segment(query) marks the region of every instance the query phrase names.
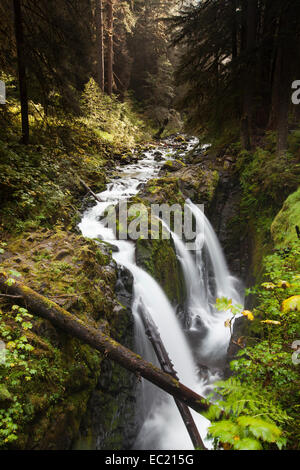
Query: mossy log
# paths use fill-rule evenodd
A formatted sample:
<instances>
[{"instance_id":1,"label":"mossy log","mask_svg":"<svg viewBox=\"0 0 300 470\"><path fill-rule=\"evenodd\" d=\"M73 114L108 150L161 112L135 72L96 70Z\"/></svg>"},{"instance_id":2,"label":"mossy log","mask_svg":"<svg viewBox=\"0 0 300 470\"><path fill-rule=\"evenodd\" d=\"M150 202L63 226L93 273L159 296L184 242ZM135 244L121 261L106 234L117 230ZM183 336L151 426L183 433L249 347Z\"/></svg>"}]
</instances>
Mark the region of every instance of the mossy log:
<instances>
[{"instance_id":1,"label":"mossy log","mask_svg":"<svg viewBox=\"0 0 300 470\"><path fill-rule=\"evenodd\" d=\"M80 177L79 180L82 185L92 196L97 202L103 202L92 190Z\"/></svg>"},{"instance_id":2,"label":"mossy log","mask_svg":"<svg viewBox=\"0 0 300 470\"><path fill-rule=\"evenodd\" d=\"M23 298L17 302L22 301L31 312L49 321L55 326L84 342L100 352L126 369L147 380L182 402L186 405L198 412L206 411L210 406L206 399L202 397L192 390L188 388L170 375L146 361L136 354L123 346L101 331L87 325L73 315L45 297L39 294L19 281L7 284L8 276L4 273L0 273L0 291L3 293Z\"/></svg>"}]
</instances>

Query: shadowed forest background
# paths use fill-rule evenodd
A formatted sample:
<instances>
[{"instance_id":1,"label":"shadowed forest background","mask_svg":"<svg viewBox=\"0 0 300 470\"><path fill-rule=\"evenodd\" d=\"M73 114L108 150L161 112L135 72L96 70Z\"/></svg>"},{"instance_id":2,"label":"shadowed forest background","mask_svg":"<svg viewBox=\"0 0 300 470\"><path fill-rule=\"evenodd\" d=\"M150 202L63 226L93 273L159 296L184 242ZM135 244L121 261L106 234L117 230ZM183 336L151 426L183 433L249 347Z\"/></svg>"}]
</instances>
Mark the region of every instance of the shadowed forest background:
<instances>
[{"instance_id":1,"label":"shadowed forest background","mask_svg":"<svg viewBox=\"0 0 300 470\"><path fill-rule=\"evenodd\" d=\"M0 276L9 276L10 288L20 276L23 282L77 316L85 323L107 328L113 339L132 347L130 315L126 317L114 313L117 302L116 273L108 269L112 254L109 249L82 238L77 229L83 211L91 202L86 200L87 188L97 194L104 191L116 167L136 162L146 150L170 137L178 150L176 160L167 162L158 178L146 184L139 195L139 202L180 203L188 198L204 205L223 246L232 271L243 280L248 289L243 326L235 332L230 377L219 385L220 403L212 407L206 416L213 422L210 432L217 449L299 449L299 365L292 362L293 344L300 339L300 106L292 103L293 82L300 80L300 3L296 0L38 0L0 0L0 79L6 84L6 104L0 104ZM0 449L71 449L85 428L88 443L91 415L89 404L95 388L103 427L100 448L129 449L134 430L124 430L123 410L128 406L127 391L133 387L127 373L87 346L61 332L8 295L2 285L0 299L0 339L7 348L10 361L0 364ZM152 253L143 266L163 287L172 302L180 302L180 280L166 265L177 265L173 247L159 244L146 249ZM196 136L200 142L182 158L180 147L186 145L188 136ZM222 307L234 311L229 299L219 299ZM111 425L115 410L122 409L119 421Z\"/></svg>"}]
</instances>

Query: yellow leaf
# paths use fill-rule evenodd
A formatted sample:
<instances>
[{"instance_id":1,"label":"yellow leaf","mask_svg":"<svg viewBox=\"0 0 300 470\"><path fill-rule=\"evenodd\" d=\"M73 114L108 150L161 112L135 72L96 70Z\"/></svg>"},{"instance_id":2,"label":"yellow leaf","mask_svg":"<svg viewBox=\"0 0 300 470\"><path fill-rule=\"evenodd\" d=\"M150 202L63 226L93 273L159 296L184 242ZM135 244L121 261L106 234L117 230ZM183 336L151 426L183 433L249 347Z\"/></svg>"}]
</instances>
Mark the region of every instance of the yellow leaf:
<instances>
[{"instance_id":1,"label":"yellow leaf","mask_svg":"<svg viewBox=\"0 0 300 470\"><path fill-rule=\"evenodd\" d=\"M262 286L264 289L269 290L274 290L276 288L275 284L274 284L270 282L266 282L268 283L263 283Z\"/></svg>"},{"instance_id":2,"label":"yellow leaf","mask_svg":"<svg viewBox=\"0 0 300 470\"><path fill-rule=\"evenodd\" d=\"M230 328L231 324L231 320L227 319L229 320L226 320L225 325L226 328Z\"/></svg>"},{"instance_id":3,"label":"yellow leaf","mask_svg":"<svg viewBox=\"0 0 300 470\"><path fill-rule=\"evenodd\" d=\"M281 325L281 322L280 321L266 320L265 321L261 321L261 323L273 325Z\"/></svg>"},{"instance_id":4,"label":"yellow leaf","mask_svg":"<svg viewBox=\"0 0 300 470\"><path fill-rule=\"evenodd\" d=\"M252 312L247 310L246 310L242 312L243 315L248 318L249 321L253 321L254 320L254 316Z\"/></svg>"},{"instance_id":5,"label":"yellow leaf","mask_svg":"<svg viewBox=\"0 0 300 470\"><path fill-rule=\"evenodd\" d=\"M290 283L286 281L281 281L283 280L279 281L278 286L279 287L285 289L287 289L291 287Z\"/></svg>"},{"instance_id":6,"label":"yellow leaf","mask_svg":"<svg viewBox=\"0 0 300 470\"><path fill-rule=\"evenodd\" d=\"M293 311L299 311L300 313L300 295L296 295L298 296L293 296L287 299L282 303L281 310L283 313L287 313Z\"/></svg>"}]
</instances>

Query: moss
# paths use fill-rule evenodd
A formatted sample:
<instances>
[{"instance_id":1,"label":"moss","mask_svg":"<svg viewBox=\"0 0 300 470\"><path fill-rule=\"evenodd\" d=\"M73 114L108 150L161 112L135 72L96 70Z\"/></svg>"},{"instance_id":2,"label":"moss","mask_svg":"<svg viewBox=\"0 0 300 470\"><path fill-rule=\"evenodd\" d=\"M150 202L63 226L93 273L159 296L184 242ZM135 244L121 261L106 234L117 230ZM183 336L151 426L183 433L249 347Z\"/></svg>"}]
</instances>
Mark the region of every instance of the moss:
<instances>
[{"instance_id":1,"label":"moss","mask_svg":"<svg viewBox=\"0 0 300 470\"><path fill-rule=\"evenodd\" d=\"M116 270L112 266L110 250L105 244L87 240L83 237L60 230L43 230L9 240L2 261L2 266L8 271L13 269L22 274L20 280L31 288L47 297L50 307L53 301L74 315L84 324L99 327L105 323L113 335L125 334L130 326L128 315L116 298L114 292L117 276ZM88 405L89 399L95 388L100 375L103 356L95 350L55 328L47 321L34 316L32 331L27 334L28 340L35 348L31 356L30 366L38 371L31 381L14 386L8 377L7 390L21 402L25 412L19 425L18 440L13 445L13 449L68 449L76 435ZM9 301L1 298L0 305L3 312L9 311L11 305Z\"/></svg>"},{"instance_id":2,"label":"moss","mask_svg":"<svg viewBox=\"0 0 300 470\"><path fill-rule=\"evenodd\" d=\"M2 402L12 401L13 398L11 394L8 390L4 385L0 384L0 404Z\"/></svg>"},{"instance_id":3,"label":"moss","mask_svg":"<svg viewBox=\"0 0 300 470\"><path fill-rule=\"evenodd\" d=\"M277 249L278 248L283 248L287 246L292 242L297 240L296 226L300 227L300 186L299 189L288 197L286 201L285 201L281 210L276 217L272 224L271 229L272 238Z\"/></svg>"},{"instance_id":4,"label":"moss","mask_svg":"<svg viewBox=\"0 0 300 470\"><path fill-rule=\"evenodd\" d=\"M185 286L184 279L180 264L177 258L172 240L140 240L137 241L136 255L138 265L145 269L148 273L154 277L165 292L169 299L174 304L182 304L185 299Z\"/></svg>"}]
</instances>

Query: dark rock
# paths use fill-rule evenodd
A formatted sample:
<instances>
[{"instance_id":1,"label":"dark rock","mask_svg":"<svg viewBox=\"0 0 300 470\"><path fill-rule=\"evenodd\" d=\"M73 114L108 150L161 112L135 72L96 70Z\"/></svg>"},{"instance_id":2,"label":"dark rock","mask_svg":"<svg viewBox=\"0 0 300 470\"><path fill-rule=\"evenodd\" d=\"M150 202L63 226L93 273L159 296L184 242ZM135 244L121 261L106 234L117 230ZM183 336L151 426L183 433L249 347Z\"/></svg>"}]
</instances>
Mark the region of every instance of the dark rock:
<instances>
[{"instance_id":1,"label":"dark rock","mask_svg":"<svg viewBox=\"0 0 300 470\"><path fill-rule=\"evenodd\" d=\"M123 305L129 309L131 308L132 301L133 287L133 277L130 271L124 267L118 267L118 277L115 290L118 299L121 303Z\"/></svg>"},{"instance_id":2,"label":"dark rock","mask_svg":"<svg viewBox=\"0 0 300 470\"><path fill-rule=\"evenodd\" d=\"M238 179L233 175L224 172L220 174L220 179L213 199L206 211L209 218L214 228L225 253L229 266L231 272L245 283L250 284L252 280L249 275L251 263L251 256L252 247L250 238L245 231L245 225L243 225L239 217L240 212L241 190Z\"/></svg>"},{"instance_id":3,"label":"dark rock","mask_svg":"<svg viewBox=\"0 0 300 470\"><path fill-rule=\"evenodd\" d=\"M70 251L68 250L61 250L57 255L55 258L55 260L59 261L65 258L70 255Z\"/></svg>"},{"instance_id":4,"label":"dark rock","mask_svg":"<svg viewBox=\"0 0 300 470\"><path fill-rule=\"evenodd\" d=\"M88 404L87 412L81 423L79 436L72 447L77 450L128 450L132 448L137 435L138 429L136 415L136 391L137 381L135 376L115 363L106 359L101 363L101 374L97 386L92 395ZM134 349L134 324L131 310L133 289L133 276L125 267L119 267L115 291L120 304L116 304L113 309L113 314L116 319L117 330L111 331L112 337L130 349ZM108 324L103 324L101 328L111 328Z\"/></svg>"},{"instance_id":5,"label":"dark rock","mask_svg":"<svg viewBox=\"0 0 300 470\"><path fill-rule=\"evenodd\" d=\"M164 157L162 152L158 151L154 153L155 161L159 162L163 161Z\"/></svg>"},{"instance_id":6,"label":"dark rock","mask_svg":"<svg viewBox=\"0 0 300 470\"><path fill-rule=\"evenodd\" d=\"M173 161L168 161L163 165L162 170L163 171L172 172L176 172L180 170L186 166L181 162L177 160L171 160Z\"/></svg>"},{"instance_id":7,"label":"dark rock","mask_svg":"<svg viewBox=\"0 0 300 470\"><path fill-rule=\"evenodd\" d=\"M245 338L247 337L249 329L249 320L244 316L243 316L236 319L234 323L233 328L232 336L227 353L227 365L225 369L225 374L228 378L231 374L229 363L235 359L236 355L245 345Z\"/></svg>"}]
</instances>

